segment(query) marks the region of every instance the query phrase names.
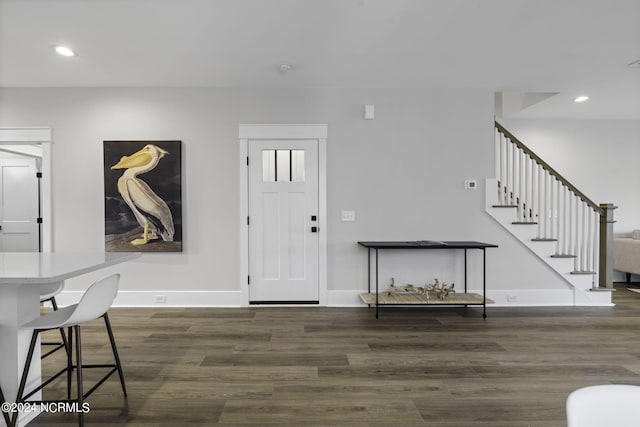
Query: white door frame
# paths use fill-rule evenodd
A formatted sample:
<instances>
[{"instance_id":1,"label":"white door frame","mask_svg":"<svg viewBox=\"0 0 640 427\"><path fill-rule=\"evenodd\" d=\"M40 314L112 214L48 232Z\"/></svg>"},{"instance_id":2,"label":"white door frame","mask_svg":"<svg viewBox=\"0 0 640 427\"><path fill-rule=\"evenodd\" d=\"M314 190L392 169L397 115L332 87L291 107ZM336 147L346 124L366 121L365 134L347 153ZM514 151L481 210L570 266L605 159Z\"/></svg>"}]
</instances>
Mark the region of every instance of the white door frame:
<instances>
[{"instance_id":1,"label":"white door frame","mask_svg":"<svg viewBox=\"0 0 640 427\"><path fill-rule=\"evenodd\" d=\"M240 239L239 270L239 276L242 306L249 306L249 286L248 281L249 273L248 212L248 148L249 140L284 140L288 139L301 140L318 140L318 214L319 262L318 267L319 305L327 306L327 274L326 185L326 146L328 125L324 124L309 124L305 125L287 124L239 124L239 138L240 146L239 155L240 207L239 230Z\"/></svg>"},{"instance_id":2,"label":"white door frame","mask_svg":"<svg viewBox=\"0 0 640 427\"><path fill-rule=\"evenodd\" d=\"M52 132L51 127L4 127L0 129L0 145L8 146L13 145L18 145L41 144L42 150L42 159L41 170L42 174L41 183L41 215L43 219L42 228L42 252L52 252L52 232L53 228L52 217L52 196L51 173L51 154Z\"/></svg>"}]
</instances>

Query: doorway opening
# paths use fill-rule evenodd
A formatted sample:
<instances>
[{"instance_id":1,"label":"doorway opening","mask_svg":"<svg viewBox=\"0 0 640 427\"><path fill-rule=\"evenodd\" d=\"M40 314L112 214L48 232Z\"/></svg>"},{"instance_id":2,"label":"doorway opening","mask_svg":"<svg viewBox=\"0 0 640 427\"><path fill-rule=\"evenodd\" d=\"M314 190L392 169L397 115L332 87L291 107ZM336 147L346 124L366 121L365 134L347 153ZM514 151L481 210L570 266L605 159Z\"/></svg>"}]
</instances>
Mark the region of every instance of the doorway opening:
<instances>
[{"instance_id":1,"label":"doorway opening","mask_svg":"<svg viewBox=\"0 0 640 427\"><path fill-rule=\"evenodd\" d=\"M3 251L35 251L50 252L52 248L52 205L51 172L51 128L43 127L16 128L0 128L0 159L4 158L3 172L7 174L0 179L8 192L7 196L16 195L11 199L18 200L25 205L18 208L11 206L11 220L4 225L5 239ZM29 220L20 220L16 212L21 210L29 211L29 217L36 215L31 224ZM27 242L29 233L37 235L35 244ZM29 190L29 197L21 197L18 191ZM29 176L28 180L24 177Z\"/></svg>"}]
</instances>

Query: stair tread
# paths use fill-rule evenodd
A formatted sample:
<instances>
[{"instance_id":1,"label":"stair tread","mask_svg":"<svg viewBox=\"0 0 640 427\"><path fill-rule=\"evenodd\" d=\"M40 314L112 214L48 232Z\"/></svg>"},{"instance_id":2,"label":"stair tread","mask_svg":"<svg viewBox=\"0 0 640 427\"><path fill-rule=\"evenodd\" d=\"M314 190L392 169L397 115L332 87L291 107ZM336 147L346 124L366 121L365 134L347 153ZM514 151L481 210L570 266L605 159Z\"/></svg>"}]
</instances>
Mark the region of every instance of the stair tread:
<instances>
[{"instance_id":1,"label":"stair tread","mask_svg":"<svg viewBox=\"0 0 640 427\"><path fill-rule=\"evenodd\" d=\"M578 257L576 255L566 254L554 254L550 256L553 258L574 258Z\"/></svg>"},{"instance_id":2,"label":"stair tread","mask_svg":"<svg viewBox=\"0 0 640 427\"><path fill-rule=\"evenodd\" d=\"M532 241L541 242L557 242L558 240L559 239L551 238L533 238Z\"/></svg>"},{"instance_id":3,"label":"stair tread","mask_svg":"<svg viewBox=\"0 0 640 427\"><path fill-rule=\"evenodd\" d=\"M517 205L492 205L493 208L516 208L519 206Z\"/></svg>"},{"instance_id":4,"label":"stair tread","mask_svg":"<svg viewBox=\"0 0 640 427\"><path fill-rule=\"evenodd\" d=\"M514 225L536 225L539 223L537 222L531 222L519 221L515 221L511 223Z\"/></svg>"},{"instance_id":5,"label":"stair tread","mask_svg":"<svg viewBox=\"0 0 640 427\"><path fill-rule=\"evenodd\" d=\"M594 271L582 271L577 270L573 271L569 274L578 275L594 275L597 273Z\"/></svg>"}]
</instances>

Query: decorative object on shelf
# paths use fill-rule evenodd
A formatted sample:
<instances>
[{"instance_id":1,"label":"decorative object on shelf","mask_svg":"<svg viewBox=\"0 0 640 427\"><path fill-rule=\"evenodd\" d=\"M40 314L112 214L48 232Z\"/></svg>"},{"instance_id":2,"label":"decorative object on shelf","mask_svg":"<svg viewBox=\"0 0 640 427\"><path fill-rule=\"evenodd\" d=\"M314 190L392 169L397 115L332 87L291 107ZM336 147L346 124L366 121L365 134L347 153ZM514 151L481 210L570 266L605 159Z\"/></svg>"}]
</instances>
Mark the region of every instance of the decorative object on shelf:
<instances>
[{"instance_id":1,"label":"decorative object on shelf","mask_svg":"<svg viewBox=\"0 0 640 427\"><path fill-rule=\"evenodd\" d=\"M181 155L181 141L104 141L105 234L105 252L182 252ZM144 180L138 176L144 174Z\"/></svg>"},{"instance_id":2,"label":"decorative object on shelf","mask_svg":"<svg viewBox=\"0 0 640 427\"><path fill-rule=\"evenodd\" d=\"M424 287L417 287L411 284L408 284L403 287L396 286L394 277L391 277L391 281L389 287L384 293L389 296L400 293L405 294L424 294Z\"/></svg>"},{"instance_id":3,"label":"decorative object on shelf","mask_svg":"<svg viewBox=\"0 0 640 427\"><path fill-rule=\"evenodd\" d=\"M442 300L446 299L449 294L455 293L455 284L453 283L450 284L442 283L442 285L439 284L439 281L436 277L433 284L428 285L427 290L427 298L429 298L429 292L434 292L438 299Z\"/></svg>"},{"instance_id":4,"label":"decorative object on shelf","mask_svg":"<svg viewBox=\"0 0 640 427\"><path fill-rule=\"evenodd\" d=\"M402 287L396 286L394 277L391 277L389 288L383 293L389 296L396 294L403 294L422 295L426 297L427 301L429 300L432 293L438 300L444 300L451 294L455 293L455 284L453 283L449 284L445 283L440 284L439 279L435 278L433 283L427 284L424 287L420 286L416 286L412 284L408 284Z\"/></svg>"}]
</instances>

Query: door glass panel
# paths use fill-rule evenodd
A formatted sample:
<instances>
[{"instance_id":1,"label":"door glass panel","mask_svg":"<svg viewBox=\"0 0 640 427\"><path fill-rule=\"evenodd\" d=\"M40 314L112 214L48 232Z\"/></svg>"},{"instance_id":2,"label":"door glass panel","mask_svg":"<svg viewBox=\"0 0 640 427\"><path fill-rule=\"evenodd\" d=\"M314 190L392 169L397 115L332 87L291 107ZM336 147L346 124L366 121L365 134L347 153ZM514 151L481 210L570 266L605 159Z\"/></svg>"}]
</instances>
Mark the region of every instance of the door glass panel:
<instances>
[{"instance_id":1,"label":"door glass panel","mask_svg":"<svg viewBox=\"0 0 640 427\"><path fill-rule=\"evenodd\" d=\"M276 150L276 181L283 182L287 182L291 181L291 150Z\"/></svg>"},{"instance_id":2,"label":"door glass panel","mask_svg":"<svg viewBox=\"0 0 640 427\"><path fill-rule=\"evenodd\" d=\"M263 182L305 182L304 156L304 150L262 150L263 158Z\"/></svg>"},{"instance_id":3,"label":"door glass panel","mask_svg":"<svg viewBox=\"0 0 640 427\"><path fill-rule=\"evenodd\" d=\"M263 182L274 182L276 179L276 175L275 164L276 166L275 157L275 150L263 150L262 155L263 153L263 169L262 167L263 175Z\"/></svg>"},{"instance_id":4,"label":"door glass panel","mask_svg":"<svg viewBox=\"0 0 640 427\"><path fill-rule=\"evenodd\" d=\"M292 156L292 175L291 180L294 182L305 182L304 155L304 150L291 150Z\"/></svg>"}]
</instances>

